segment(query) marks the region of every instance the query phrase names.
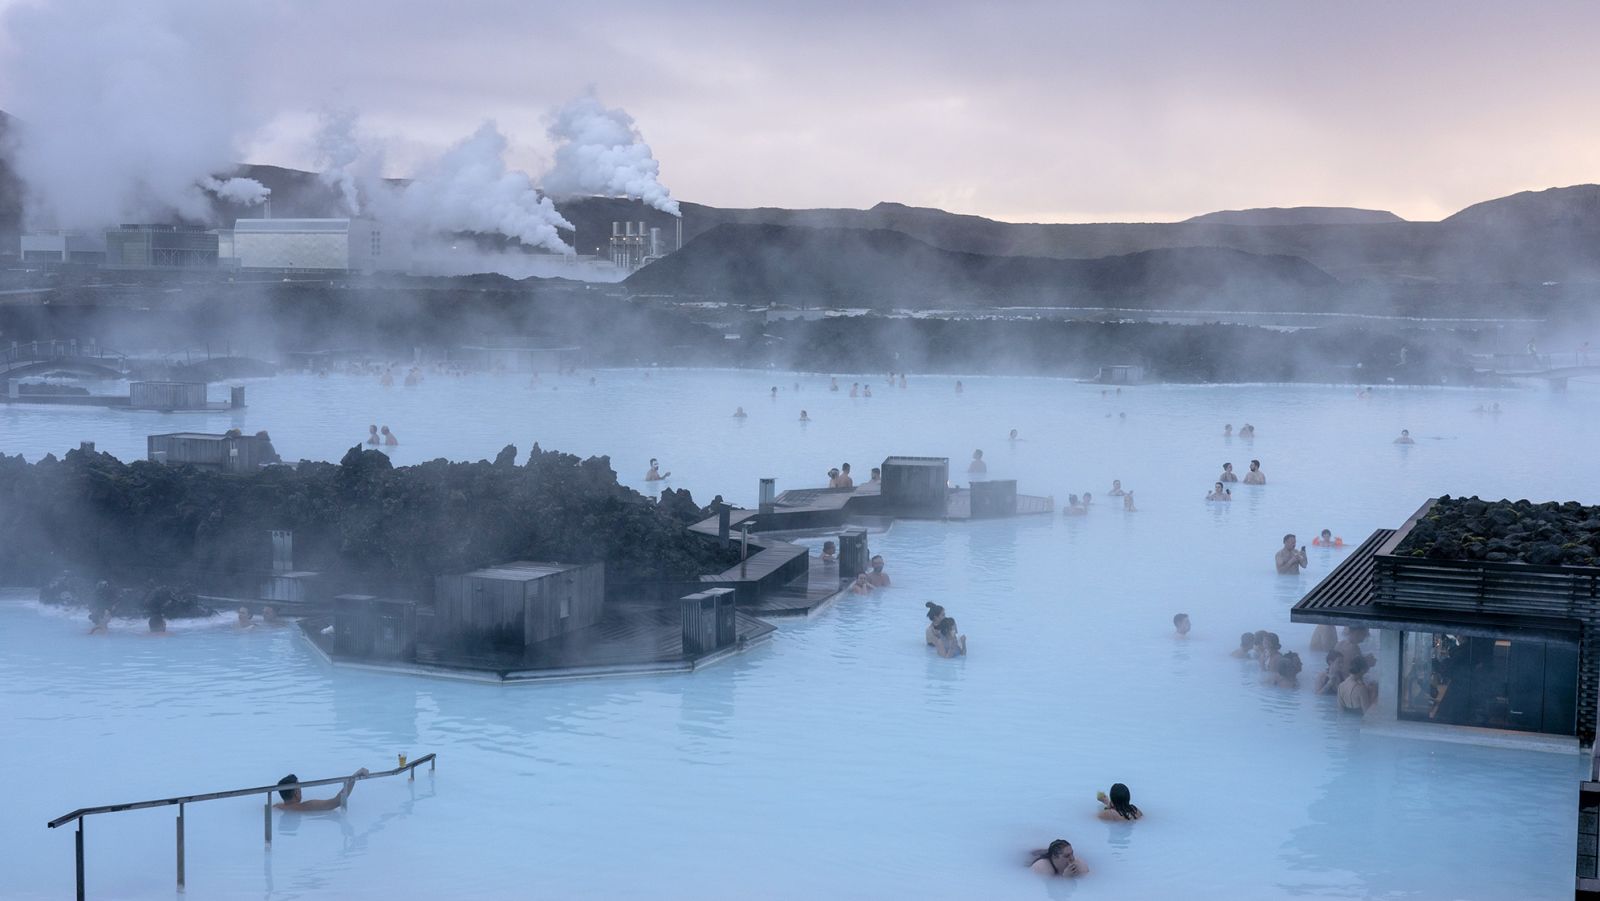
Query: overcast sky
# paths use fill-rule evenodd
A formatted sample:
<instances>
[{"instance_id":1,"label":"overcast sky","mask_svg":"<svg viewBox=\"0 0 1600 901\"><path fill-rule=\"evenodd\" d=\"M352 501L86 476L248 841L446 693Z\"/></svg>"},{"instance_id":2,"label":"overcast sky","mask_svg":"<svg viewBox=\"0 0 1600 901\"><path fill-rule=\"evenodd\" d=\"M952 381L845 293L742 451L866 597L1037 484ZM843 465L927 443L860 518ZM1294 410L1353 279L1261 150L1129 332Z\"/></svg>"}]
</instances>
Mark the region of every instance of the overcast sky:
<instances>
[{"instance_id":1,"label":"overcast sky","mask_svg":"<svg viewBox=\"0 0 1600 901\"><path fill-rule=\"evenodd\" d=\"M676 198L721 206L864 207L886 199L1017 221L1161 221L1224 208L1338 204L1382 208L1416 219L1438 218L1471 203L1521 190L1600 181L1600 3L1298 2L1146 2L876 3L866 0L797 3L675 2L538 3L525 0L288 0L270 5L240 4L236 22L216 37L228 59L195 78L234 78L244 113L235 145L245 160L308 167L317 109L350 107L385 148L386 168L397 175L493 118L513 142L513 161L535 173L549 165L548 115L587 88L633 115ZM18 110L19 72L0 80L0 109ZM15 53L16 34L0 34L0 53ZM0 0L4 10L38 0Z\"/></svg>"}]
</instances>

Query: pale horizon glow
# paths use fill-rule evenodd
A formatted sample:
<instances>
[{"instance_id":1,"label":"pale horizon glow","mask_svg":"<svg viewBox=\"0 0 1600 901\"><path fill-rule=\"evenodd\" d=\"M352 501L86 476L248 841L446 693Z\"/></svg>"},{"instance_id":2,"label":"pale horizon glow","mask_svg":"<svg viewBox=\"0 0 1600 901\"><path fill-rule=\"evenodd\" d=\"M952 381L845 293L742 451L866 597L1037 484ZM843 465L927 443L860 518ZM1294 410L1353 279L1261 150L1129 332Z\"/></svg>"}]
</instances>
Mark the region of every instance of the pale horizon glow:
<instances>
[{"instance_id":1,"label":"pale horizon glow","mask_svg":"<svg viewBox=\"0 0 1600 901\"><path fill-rule=\"evenodd\" d=\"M684 201L723 207L862 208L887 200L1016 222L1173 221L1220 209L1334 205L1387 210L1411 220L1435 220L1477 202L1520 191L1600 181L1600 124L1592 114L1600 83L1590 36L1600 32L1600 5L1548 1L1511 10L1426 0L1402 5L1361 1L1312 7L1259 0L1221 5L1162 2L849 4L825 0L801 10L690 0L670 6L622 0L598 15L581 7L535 8L512 0L486 0L451 9L411 0L335 4L241 2L237 28L247 36L234 78L248 130L235 136L240 160L311 169L310 133L319 109L356 109L364 130L383 145L386 173L398 175L494 118L511 141L511 162L537 174L549 165L548 116L587 89L631 114L660 161L662 181ZM0 109L19 113L14 77L0 86ZM41 0L0 0L3 12ZM0 30L0 60L12 41Z\"/></svg>"}]
</instances>

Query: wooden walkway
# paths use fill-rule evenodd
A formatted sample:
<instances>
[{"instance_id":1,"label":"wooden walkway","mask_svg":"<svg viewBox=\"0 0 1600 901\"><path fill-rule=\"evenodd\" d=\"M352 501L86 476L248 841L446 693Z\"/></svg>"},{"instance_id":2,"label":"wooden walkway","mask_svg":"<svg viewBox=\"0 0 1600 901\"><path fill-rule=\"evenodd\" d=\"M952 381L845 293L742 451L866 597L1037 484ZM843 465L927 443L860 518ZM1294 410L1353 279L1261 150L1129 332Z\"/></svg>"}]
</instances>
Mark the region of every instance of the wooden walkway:
<instances>
[{"instance_id":1,"label":"wooden walkway","mask_svg":"<svg viewBox=\"0 0 1600 901\"><path fill-rule=\"evenodd\" d=\"M848 587L841 582L837 562L824 563L813 557L806 576L792 582L772 594L740 608L766 618L776 618L812 616L843 594Z\"/></svg>"}]
</instances>

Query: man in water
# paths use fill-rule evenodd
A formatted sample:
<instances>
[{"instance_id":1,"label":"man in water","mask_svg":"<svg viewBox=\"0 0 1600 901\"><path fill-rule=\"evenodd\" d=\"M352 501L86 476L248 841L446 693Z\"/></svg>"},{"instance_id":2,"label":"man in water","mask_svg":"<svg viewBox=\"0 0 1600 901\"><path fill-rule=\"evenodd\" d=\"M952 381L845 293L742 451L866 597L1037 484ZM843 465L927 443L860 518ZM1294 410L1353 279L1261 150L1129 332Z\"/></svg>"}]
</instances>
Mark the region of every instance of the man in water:
<instances>
[{"instance_id":1,"label":"man in water","mask_svg":"<svg viewBox=\"0 0 1600 901\"><path fill-rule=\"evenodd\" d=\"M889 587L891 583L890 578L884 571L884 558L880 555L874 555L870 560L870 572L866 574L867 583L875 588Z\"/></svg>"},{"instance_id":2,"label":"man in water","mask_svg":"<svg viewBox=\"0 0 1600 901\"><path fill-rule=\"evenodd\" d=\"M369 434L365 442L367 445L376 446L381 445L382 441L378 433L378 425L369 425Z\"/></svg>"},{"instance_id":3,"label":"man in water","mask_svg":"<svg viewBox=\"0 0 1600 901\"><path fill-rule=\"evenodd\" d=\"M742 406L736 407L736 411L733 415L734 418L742 419L748 417Z\"/></svg>"},{"instance_id":4,"label":"man in water","mask_svg":"<svg viewBox=\"0 0 1600 901\"><path fill-rule=\"evenodd\" d=\"M1189 618L1186 613L1179 613L1172 618L1176 636L1181 638L1185 637L1189 634L1191 626Z\"/></svg>"},{"instance_id":5,"label":"man in water","mask_svg":"<svg viewBox=\"0 0 1600 901\"><path fill-rule=\"evenodd\" d=\"M811 421L806 410L802 409L800 412L799 421L803 423L809 422Z\"/></svg>"},{"instance_id":6,"label":"man in water","mask_svg":"<svg viewBox=\"0 0 1600 901\"><path fill-rule=\"evenodd\" d=\"M1233 483L1238 481L1238 478L1234 472L1231 462L1225 462L1222 467L1222 473L1218 480L1223 483Z\"/></svg>"},{"instance_id":7,"label":"man in water","mask_svg":"<svg viewBox=\"0 0 1600 901\"><path fill-rule=\"evenodd\" d=\"M347 778L342 788L333 798L312 800L304 800L301 789L297 788L298 780L294 774L287 775L278 781L281 801L273 806L290 812L318 812L335 810L343 808L357 778L367 776L370 771L363 767Z\"/></svg>"},{"instance_id":8,"label":"man in water","mask_svg":"<svg viewBox=\"0 0 1600 901\"><path fill-rule=\"evenodd\" d=\"M974 451L968 470L968 474L986 474L987 470L986 464L983 460L983 451L980 449Z\"/></svg>"},{"instance_id":9,"label":"man in water","mask_svg":"<svg viewBox=\"0 0 1600 901\"><path fill-rule=\"evenodd\" d=\"M870 472L870 477L868 485L877 486L881 484L881 467L873 467Z\"/></svg>"},{"instance_id":10,"label":"man in water","mask_svg":"<svg viewBox=\"0 0 1600 901\"><path fill-rule=\"evenodd\" d=\"M1275 555L1275 564L1278 574L1296 575L1300 570L1308 565L1308 561L1305 548L1296 548L1297 536L1291 533L1285 535L1283 539L1283 545Z\"/></svg>"},{"instance_id":11,"label":"man in water","mask_svg":"<svg viewBox=\"0 0 1600 901\"><path fill-rule=\"evenodd\" d=\"M1411 445L1415 443L1411 437L1408 429L1402 429L1400 436L1392 443L1399 445Z\"/></svg>"},{"instance_id":12,"label":"man in water","mask_svg":"<svg viewBox=\"0 0 1600 901\"><path fill-rule=\"evenodd\" d=\"M850 464L847 462L841 464L837 487L849 489L853 489L854 485Z\"/></svg>"},{"instance_id":13,"label":"man in water","mask_svg":"<svg viewBox=\"0 0 1600 901\"><path fill-rule=\"evenodd\" d=\"M1008 440L1013 443L1019 440L1019 433L1017 429L1011 429L1009 433Z\"/></svg>"},{"instance_id":14,"label":"man in water","mask_svg":"<svg viewBox=\"0 0 1600 901\"><path fill-rule=\"evenodd\" d=\"M1122 488L1120 480L1114 479L1111 488L1107 493L1110 496L1118 497L1125 496L1126 492Z\"/></svg>"},{"instance_id":15,"label":"man in water","mask_svg":"<svg viewBox=\"0 0 1600 901\"><path fill-rule=\"evenodd\" d=\"M645 481L660 481L670 476L670 472L664 474L659 471L658 459L652 458L649 462L649 469L645 477Z\"/></svg>"},{"instance_id":16,"label":"man in water","mask_svg":"<svg viewBox=\"0 0 1600 901\"><path fill-rule=\"evenodd\" d=\"M383 425L380 430L383 440L384 446L397 446L399 443L396 436L392 433L387 425Z\"/></svg>"},{"instance_id":17,"label":"man in water","mask_svg":"<svg viewBox=\"0 0 1600 901\"><path fill-rule=\"evenodd\" d=\"M1260 469L1260 461L1252 459L1250 463L1250 467L1243 481L1247 485L1263 485L1267 483L1264 474Z\"/></svg>"}]
</instances>

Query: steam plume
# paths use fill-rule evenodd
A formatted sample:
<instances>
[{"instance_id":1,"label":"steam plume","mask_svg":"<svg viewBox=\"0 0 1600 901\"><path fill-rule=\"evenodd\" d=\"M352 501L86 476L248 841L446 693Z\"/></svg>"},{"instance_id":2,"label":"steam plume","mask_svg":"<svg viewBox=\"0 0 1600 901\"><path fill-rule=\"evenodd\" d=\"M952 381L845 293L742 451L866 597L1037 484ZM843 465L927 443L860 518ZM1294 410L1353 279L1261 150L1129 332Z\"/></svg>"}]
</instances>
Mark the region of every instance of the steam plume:
<instances>
[{"instance_id":1,"label":"steam plume","mask_svg":"<svg viewBox=\"0 0 1600 901\"><path fill-rule=\"evenodd\" d=\"M244 177L236 177L223 179L207 176L199 182L201 187L221 199L238 205L251 206L264 202L270 194L270 189L257 180Z\"/></svg>"},{"instance_id":2,"label":"steam plume","mask_svg":"<svg viewBox=\"0 0 1600 901\"><path fill-rule=\"evenodd\" d=\"M326 184L340 191L345 213L352 216L359 215L361 211L359 184L355 166L362 157L362 148L356 137L357 114L352 110L329 110L322 115L315 141L320 178Z\"/></svg>"},{"instance_id":3,"label":"steam plume","mask_svg":"<svg viewBox=\"0 0 1600 901\"><path fill-rule=\"evenodd\" d=\"M559 234L560 229L571 231L575 227L558 212L548 197L541 195L526 172L508 170L504 160L507 141L493 122L485 122L473 135L453 146L438 160L428 166L400 193L396 211L410 227L436 232L461 231L502 234L519 239L524 245L542 247L557 253L573 252Z\"/></svg>"},{"instance_id":4,"label":"steam plume","mask_svg":"<svg viewBox=\"0 0 1600 901\"><path fill-rule=\"evenodd\" d=\"M235 95L242 76L243 43L256 29L251 8L208 4L61 2L12 6L0 18L11 51L0 58L0 81L7 85L7 106L18 117L14 165L27 188L31 224L86 229L128 221L178 215L195 221L208 218L212 210L206 189L236 199L264 197L262 186L212 180L211 173L228 171L236 162L243 105Z\"/></svg>"},{"instance_id":5,"label":"steam plume","mask_svg":"<svg viewBox=\"0 0 1600 901\"><path fill-rule=\"evenodd\" d=\"M679 206L659 179L659 164L629 115L621 109L608 109L593 96L584 96L569 102L558 111L548 134L557 143L554 168L544 177L543 188L554 196L586 194L623 195L638 199L663 212L679 216Z\"/></svg>"}]
</instances>

